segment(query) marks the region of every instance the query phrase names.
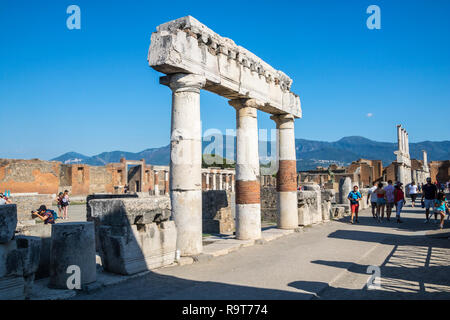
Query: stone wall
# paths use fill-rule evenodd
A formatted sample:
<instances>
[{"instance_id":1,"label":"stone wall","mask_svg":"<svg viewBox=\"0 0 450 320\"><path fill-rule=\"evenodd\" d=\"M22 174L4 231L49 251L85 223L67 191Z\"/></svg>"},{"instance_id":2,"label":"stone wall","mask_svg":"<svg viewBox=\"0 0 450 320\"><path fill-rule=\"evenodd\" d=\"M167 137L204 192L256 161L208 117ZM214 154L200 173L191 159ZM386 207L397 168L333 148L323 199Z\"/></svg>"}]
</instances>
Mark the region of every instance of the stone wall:
<instances>
[{"instance_id":1,"label":"stone wall","mask_svg":"<svg viewBox=\"0 0 450 320\"><path fill-rule=\"evenodd\" d=\"M54 194L58 192L60 171L60 162L56 162L42 161L37 159L29 160L20 160L0 159L0 190L8 189L13 193L23 193L38 192L44 194Z\"/></svg>"},{"instance_id":2,"label":"stone wall","mask_svg":"<svg viewBox=\"0 0 450 320\"><path fill-rule=\"evenodd\" d=\"M261 200L261 216L263 221L277 222L278 208L277 210L278 199L278 195L275 187L268 186L266 187L262 187L260 192Z\"/></svg>"},{"instance_id":3,"label":"stone wall","mask_svg":"<svg viewBox=\"0 0 450 320\"><path fill-rule=\"evenodd\" d=\"M232 233L235 229L235 222L232 211L233 205L232 205L234 194L230 192L226 192L225 190L211 190L202 192L202 225L203 233L222 233L220 234Z\"/></svg>"}]
</instances>

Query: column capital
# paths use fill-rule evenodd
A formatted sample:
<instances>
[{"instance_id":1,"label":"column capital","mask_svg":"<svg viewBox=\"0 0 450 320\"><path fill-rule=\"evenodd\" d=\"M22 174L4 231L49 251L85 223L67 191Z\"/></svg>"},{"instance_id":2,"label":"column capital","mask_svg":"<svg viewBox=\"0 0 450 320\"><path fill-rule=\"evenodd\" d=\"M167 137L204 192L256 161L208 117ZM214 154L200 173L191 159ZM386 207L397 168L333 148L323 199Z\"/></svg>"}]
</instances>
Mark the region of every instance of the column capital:
<instances>
[{"instance_id":1,"label":"column capital","mask_svg":"<svg viewBox=\"0 0 450 320\"><path fill-rule=\"evenodd\" d=\"M295 118L292 114L276 114L278 115L273 115L269 118L275 121L277 125L277 128L282 129L292 129L294 128L294 124Z\"/></svg>"},{"instance_id":2,"label":"column capital","mask_svg":"<svg viewBox=\"0 0 450 320\"><path fill-rule=\"evenodd\" d=\"M199 93L201 89L205 86L206 82L206 78L203 76L195 74L176 73L176 74L167 75L167 76L160 77L160 84L165 85L170 87L173 92L195 92Z\"/></svg>"},{"instance_id":3,"label":"column capital","mask_svg":"<svg viewBox=\"0 0 450 320\"><path fill-rule=\"evenodd\" d=\"M248 108L248 107L257 109L260 105L261 106L265 104L255 99L245 98L240 98L238 99L233 99L228 101L229 104L237 110L244 108Z\"/></svg>"}]
</instances>

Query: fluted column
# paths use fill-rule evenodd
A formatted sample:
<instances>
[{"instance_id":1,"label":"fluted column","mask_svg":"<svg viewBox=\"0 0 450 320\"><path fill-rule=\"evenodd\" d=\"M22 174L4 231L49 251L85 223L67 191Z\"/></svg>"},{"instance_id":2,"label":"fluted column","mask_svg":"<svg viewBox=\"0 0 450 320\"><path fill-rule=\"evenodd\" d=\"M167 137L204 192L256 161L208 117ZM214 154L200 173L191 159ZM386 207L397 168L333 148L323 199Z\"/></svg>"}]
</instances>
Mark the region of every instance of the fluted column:
<instances>
[{"instance_id":1,"label":"fluted column","mask_svg":"<svg viewBox=\"0 0 450 320\"><path fill-rule=\"evenodd\" d=\"M235 108L237 121L236 126L237 135L236 158L236 211L236 235L237 239L245 240L250 239L259 239L261 236L261 220L260 187L259 176L260 174L258 148L258 134L256 101L253 99L237 99L229 101L229 104Z\"/></svg>"},{"instance_id":2,"label":"fluted column","mask_svg":"<svg viewBox=\"0 0 450 320\"><path fill-rule=\"evenodd\" d=\"M202 252L202 207L201 154L202 150L201 144L200 97L200 90L206 83L205 77L192 74L174 74L161 78L161 83L169 86L172 90L171 150L170 161L170 194L173 218L177 228L177 248L182 256L198 254Z\"/></svg>"},{"instance_id":3,"label":"fluted column","mask_svg":"<svg viewBox=\"0 0 450 320\"><path fill-rule=\"evenodd\" d=\"M277 132L277 138L278 156L279 162L277 178L278 208L278 228L285 229L293 229L298 227L297 191L297 181L296 158L295 144L294 121L294 116L287 114L275 115L270 118L276 122Z\"/></svg>"}]
</instances>

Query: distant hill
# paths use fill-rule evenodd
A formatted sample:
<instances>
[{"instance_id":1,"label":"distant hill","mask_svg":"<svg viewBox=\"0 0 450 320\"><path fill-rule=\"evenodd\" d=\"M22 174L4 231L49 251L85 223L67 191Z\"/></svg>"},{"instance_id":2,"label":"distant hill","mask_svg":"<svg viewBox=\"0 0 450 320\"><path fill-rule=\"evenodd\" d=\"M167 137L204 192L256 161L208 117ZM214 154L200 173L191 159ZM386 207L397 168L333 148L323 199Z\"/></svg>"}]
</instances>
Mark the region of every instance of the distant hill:
<instances>
[{"instance_id":1,"label":"distant hill","mask_svg":"<svg viewBox=\"0 0 450 320\"><path fill-rule=\"evenodd\" d=\"M298 162L297 170L308 170L313 169L318 166L327 166L332 163L336 163L340 165L347 165L356 160L361 158L382 160L385 166L395 160L394 151L398 150L396 143L379 142L357 136L345 137L335 142L329 142L300 139L296 139L296 154ZM131 160L136 160L145 159L146 163L157 165L168 165L170 160L170 145L158 148L152 148L136 153L121 151L104 152L90 157L74 152L69 152L53 159L65 163L83 163L96 166L100 166L113 162L119 162L121 157ZM426 150L428 154L428 161L439 160L446 160L450 159L450 141L436 142L427 141L418 143L410 143L410 150L411 158L422 159L422 150ZM224 144L223 150L215 150L211 148L209 139L203 142L203 153L220 155L229 158L235 158L235 146L227 145L225 136L223 140ZM266 141L260 141L259 150L268 150L267 155L271 157L271 143ZM261 161L268 160L261 155Z\"/></svg>"}]
</instances>

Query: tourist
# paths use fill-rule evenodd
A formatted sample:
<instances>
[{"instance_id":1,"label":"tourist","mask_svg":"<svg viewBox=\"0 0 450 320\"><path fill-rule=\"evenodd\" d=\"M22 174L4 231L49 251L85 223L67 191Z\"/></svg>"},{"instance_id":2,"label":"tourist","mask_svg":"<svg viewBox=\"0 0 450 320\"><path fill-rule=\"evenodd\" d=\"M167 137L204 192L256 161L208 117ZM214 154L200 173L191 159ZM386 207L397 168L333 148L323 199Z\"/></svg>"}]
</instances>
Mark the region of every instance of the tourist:
<instances>
[{"instance_id":1,"label":"tourist","mask_svg":"<svg viewBox=\"0 0 450 320\"><path fill-rule=\"evenodd\" d=\"M369 204L369 199L371 203L371 205L373 218L376 219L377 200L377 197L375 193L376 189L377 189L376 182L373 182L373 186L369 189L367 200L367 204Z\"/></svg>"},{"instance_id":2,"label":"tourist","mask_svg":"<svg viewBox=\"0 0 450 320\"><path fill-rule=\"evenodd\" d=\"M44 224L54 224L57 217L56 213L52 210L47 209L45 205L41 205L37 211L33 211L31 212L32 214L37 216L38 217L43 221L44 221Z\"/></svg>"},{"instance_id":3,"label":"tourist","mask_svg":"<svg viewBox=\"0 0 450 320\"><path fill-rule=\"evenodd\" d=\"M435 210L434 208L435 214L440 214L440 229L442 229L444 224L444 220L446 212L449 208L448 202L447 202L445 193L441 192L437 194L437 199L435 199Z\"/></svg>"},{"instance_id":4,"label":"tourist","mask_svg":"<svg viewBox=\"0 0 450 320\"><path fill-rule=\"evenodd\" d=\"M353 224L353 217L355 216L356 219L355 220L356 223L359 223L358 219L359 205L359 201L361 201L362 197L361 193L358 190L358 186L354 186L353 189L354 190L350 192L348 196L348 200L350 200L351 208L351 224Z\"/></svg>"},{"instance_id":5,"label":"tourist","mask_svg":"<svg viewBox=\"0 0 450 320\"><path fill-rule=\"evenodd\" d=\"M418 188L414 181L409 185L409 187L408 191L411 198L412 205L413 209L415 206L415 202L417 198L418 190Z\"/></svg>"},{"instance_id":6,"label":"tourist","mask_svg":"<svg viewBox=\"0 0 450 320\"><path fill-rule=\"evenodd\" d=\"M2 193L0 193L0 205L8 204L12 204L12 201Z\"/></svg>"},{"instance_id":7,"label":"tourist","mask_svg":"<svg viewBox=\"0 0 450 320\"><path fill-rule=\"evenodd\" d=\"M387 202L386 207L386 211L387 221L390 221L390 217L395 203L394 192L395 188L394 188L392 180L390 180L389 179L388 184L384 189L386 193L386 198Z\"/></svg>"},{"instance_id":8,"label":"tourist","mask_svg":"<svg viewBox=\"0 0 450 320\"><path fill-rule=\"evenodd\" d=\"M403 190L402 189L402 183L397 183L396 187L395 185L394 197L395 199L394 200L396 204L396 213L397 223L402 223L401 219L400 218L402 209L406 202Z\"/></svg>"},{"instance_id":9,"label":"tourist","mask_svg":"<svg viewBox=\"0 0 450 320\"><path fill-rule=\"evenodd\" d=\"M69 191L67 190L65 190L62 196L61 203L62 210L63 214L62 217L64 220L68 219L68 207L70 203L69 198Z\"/></svg>"},{"instance_id":10,"label":"tourist","mask_svg":"<svg viewBox=\"0 0 450 320\"><path fill-rule=\"evenodd\" d=\"M62 204L63 193L61 192L57 195L56 199L58 211L58 216L62 216L62 207L61 202Z\"/></svg>"},{"instance_id":11,"label":"tourist","mask_svg":"<svg viewBox=\"0 0 450 320\"><path fill-rule=\"evenodd\" d=\"M428 223L429 221L430 208L434 208L435 200L437 196L437 189L436 185L432 184L431 179L432 178L427 178L427 184L424 185L422 189L422 198L421 200L424 204L425 211L426 217L425 223ZM435 221L437 221L437 214L435 211Z\"/></svg>"},{"instance_id":12,"label":"tourist","mask_svg":"<svg viewBox=\"0 0 450 320\"><path fill-rule=\"evenodd\" d=\"M378 222L381 222L381 218L382 220L384 217L384 213L386 202L386 192L383 188L383 184L380 182L378 185L378 187L375 192L375 193L377 197L377 218ZM380 214L381 212L381 216Z\"/></svg>"}]
</instances>

